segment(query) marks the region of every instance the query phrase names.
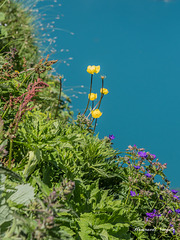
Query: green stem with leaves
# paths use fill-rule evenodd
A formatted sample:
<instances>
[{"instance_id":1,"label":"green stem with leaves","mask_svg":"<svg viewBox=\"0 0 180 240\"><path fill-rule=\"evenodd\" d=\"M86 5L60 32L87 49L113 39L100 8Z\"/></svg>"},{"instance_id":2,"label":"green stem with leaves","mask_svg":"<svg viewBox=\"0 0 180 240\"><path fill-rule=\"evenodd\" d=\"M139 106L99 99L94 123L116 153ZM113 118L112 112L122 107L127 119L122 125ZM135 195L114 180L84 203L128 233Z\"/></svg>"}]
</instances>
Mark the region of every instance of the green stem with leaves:
<instances>
[{"instance_id":1,"label":"green stem with leaves","mask_svg":"<svg viewBox=\"0 0 180 240\"><path fill-rule=\"evenodd\" d=\"M100 99L98 105L97 109L99 109L101 104L102 99L104 95L103 92L104 81L104 77L103 76L101 77L102 81L102 91ZM94 133L96 128L97 122L97 117L96 119L93 132ZM94 120L94 118L91 123L92 124Z\"/></svg>"},{"instance_id":2,"label":"green stem with leaves","mask_svg":"<svg viewBox=\"0 0 180 240\"><path fill-rule=\"evenodd\" d=\"M62 77L60 77L60 83L59 96L58 103L56 111L55 118L57 117L58 110L61 100L62 84Z\"/></svg>"}]
</instances>

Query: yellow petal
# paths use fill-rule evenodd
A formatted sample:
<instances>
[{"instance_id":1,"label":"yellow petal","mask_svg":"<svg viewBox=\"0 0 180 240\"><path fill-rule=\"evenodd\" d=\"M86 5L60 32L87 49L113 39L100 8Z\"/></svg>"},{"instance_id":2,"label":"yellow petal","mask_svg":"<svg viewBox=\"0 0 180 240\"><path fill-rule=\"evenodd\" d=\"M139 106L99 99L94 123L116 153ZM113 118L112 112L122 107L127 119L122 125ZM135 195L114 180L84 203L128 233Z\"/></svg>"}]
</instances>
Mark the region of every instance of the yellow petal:
<instances>
[{"instance_id":1,"label":"yellow petal","mask_svg":"<svg viewBox=\"0 0 180 240\"><path fill-rule=\"evenodd\" d=\"M101 87L100 92L101 93L105 95L109 93L108 89L104 88L102 89Z\"/></svg>"},{"instance_id":2,"label":"yellow petal","mask_svg":"<svg viewBox=\"0 0 180 240\"><path fill-rule=\"evenodd\" d=\"M87 68L87 72L91 74L95 74L94 73L96 69L96 67L94 65L92 66L89 65Z\"/></svg>"},{"instance_id":3,"label":"yellow petal","mask_svg":"<svg viewBox=\"0 0 180 240\"><path fill-rule=\"evenodd\" d=\"M99 118L102 114L99 109L94 109L96 110L92 110L91 113L93 118Z\"/></svg>"},{"instance_id":4,"label":"yellow petal","mask_svg":"<svg viewBox=\"0 0 180 240\"><path fill-rule=\"evenodd\" d=\"M97 99L97 94L93 93L89 94L88 93L88 97L91 101L95 101L93 100Z\"/></svg>"},{"instance_id":5,"label":"yellow petal","mask_svg":"<svg viewBox=\"0 0 180 240\"><path fill-rule=\"evenodd\" d=\"M87 72L91 74L98 73L100 70L100 66L91 65L93 66L89 65L87 68Z\"/></svg>"},{"instance_id":6,"label":"yellow petal","mask_svg":"<svg viewBox=\"0 0 180 240\"><path fill-rule=\"evenodd\" d=\"M95 73L97 73L95 74L99 73L100 69L100 65L99 65L97 66L96 67Z\"/></svg>"}]
</instances>

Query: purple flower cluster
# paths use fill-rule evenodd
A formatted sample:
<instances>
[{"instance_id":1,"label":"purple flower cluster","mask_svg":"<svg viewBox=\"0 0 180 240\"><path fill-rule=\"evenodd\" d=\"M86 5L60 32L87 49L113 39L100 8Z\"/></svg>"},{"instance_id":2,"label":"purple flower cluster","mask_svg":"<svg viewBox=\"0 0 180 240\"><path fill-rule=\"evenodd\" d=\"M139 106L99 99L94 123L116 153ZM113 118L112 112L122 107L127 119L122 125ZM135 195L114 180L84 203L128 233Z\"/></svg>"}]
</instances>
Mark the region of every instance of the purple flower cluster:
<instances>
[{"instance_id":1,"label":"purple flower cluster","mask_svg":"<svg viewBox=\"0 0 180 240\"><path fill-rule=\"evenodd\" d=\"M152 218L161 216L161 214L158 214L158 213L154 208L153 212L149 213L146 213L147 218Z\"/></svg>"},{"instance_id":2,"label":"purple flower cluster","mask_svg":"<svg viewBox=\"0 0 180 240\"><path fill-rule=\"evenodd\" d=\"M170 191L174 194L178 193L178 191L173 189L173 190Z\"/></svg>"},{"instance_id":3,"label":"purple flower cluster","mask_svg":"<svg viewBox=\"0 0 180 240\"><path fill-rule=\"evenodd\" d=\"M180 214L180 209L175 209L175 212L179 214Z\"/></svg>"}]
</instances>

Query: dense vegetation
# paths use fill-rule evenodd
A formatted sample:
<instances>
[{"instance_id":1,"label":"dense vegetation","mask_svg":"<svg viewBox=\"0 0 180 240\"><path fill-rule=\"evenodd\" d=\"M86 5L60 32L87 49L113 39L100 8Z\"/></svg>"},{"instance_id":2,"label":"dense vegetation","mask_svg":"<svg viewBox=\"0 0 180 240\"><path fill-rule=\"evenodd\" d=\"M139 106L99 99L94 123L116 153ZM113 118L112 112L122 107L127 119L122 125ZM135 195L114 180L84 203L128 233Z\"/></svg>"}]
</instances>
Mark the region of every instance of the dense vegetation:
<instances>
[{"instance_id":1,"label":"dense vegetation","mask_svg":"<svg viewBox=\"0 0 180 240\"><path fill-rule=\"evenodd\" d=\"M170 183L163 172L167 164L160 164L156 156L135 145L129 146L124 155L112 148L113 136L105 137L101 139L94 135L97 118L101 115L99 109L104 96L109 91L101 91L101 97L96 107L97 112L93 111L89 117L79 113L77 119L73 119L73 115L68 105L70 99L61 91L62 85L62 75L56 76L51 75L52 65L57 62L48 58L39 60L38 47L35 43L34 30L30 13L24 10L22 4L10 0L1 2L0 16L0 149L0 239L7 240L20 239L43 239L47 240L54 239L110 240L121 239L180 239L180 201L177 191L169 188ZM89 66L87 76L98 77L95 73L100 72L94 67ZM90 92L88 103L97 97ZM163 179L161 184L154 180L157 175ZM102 89L104 85L104 77L102 76ZM85 113L89 111L86 107Z\"/></svg>"}]
</instances>

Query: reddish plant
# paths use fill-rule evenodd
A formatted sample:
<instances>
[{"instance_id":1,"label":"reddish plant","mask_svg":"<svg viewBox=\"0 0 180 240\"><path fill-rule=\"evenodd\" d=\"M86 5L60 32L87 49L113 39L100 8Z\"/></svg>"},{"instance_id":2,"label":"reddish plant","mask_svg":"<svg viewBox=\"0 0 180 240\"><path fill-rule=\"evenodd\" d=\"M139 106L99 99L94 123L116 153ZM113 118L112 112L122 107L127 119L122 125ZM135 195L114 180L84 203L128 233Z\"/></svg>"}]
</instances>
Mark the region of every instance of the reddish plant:
<instances>
[{"instance_id":1,"label":"reddish plant","mask_svg":"<svg viewBox=\"0 0 180 240\"><path fill-rule=\"evenodd\" d=\"M11 130L14 126L14 133L16 132L18 125L22 117L27 111L31 111L34 107L29 107L29 103L33 101L33 98L36 94L38 92L42 89L46 87L49 87L49 85L44 82L43 82L41 78L38 78L34 83L30 83L27 88L27 92L18 97L14 98L11 95L9 101L5 104L4 108L4 112L8 107L16 109L18 106L19 104L19 108L16 114L13 122L10 126Z\"/></svg>"}]
</instances>

